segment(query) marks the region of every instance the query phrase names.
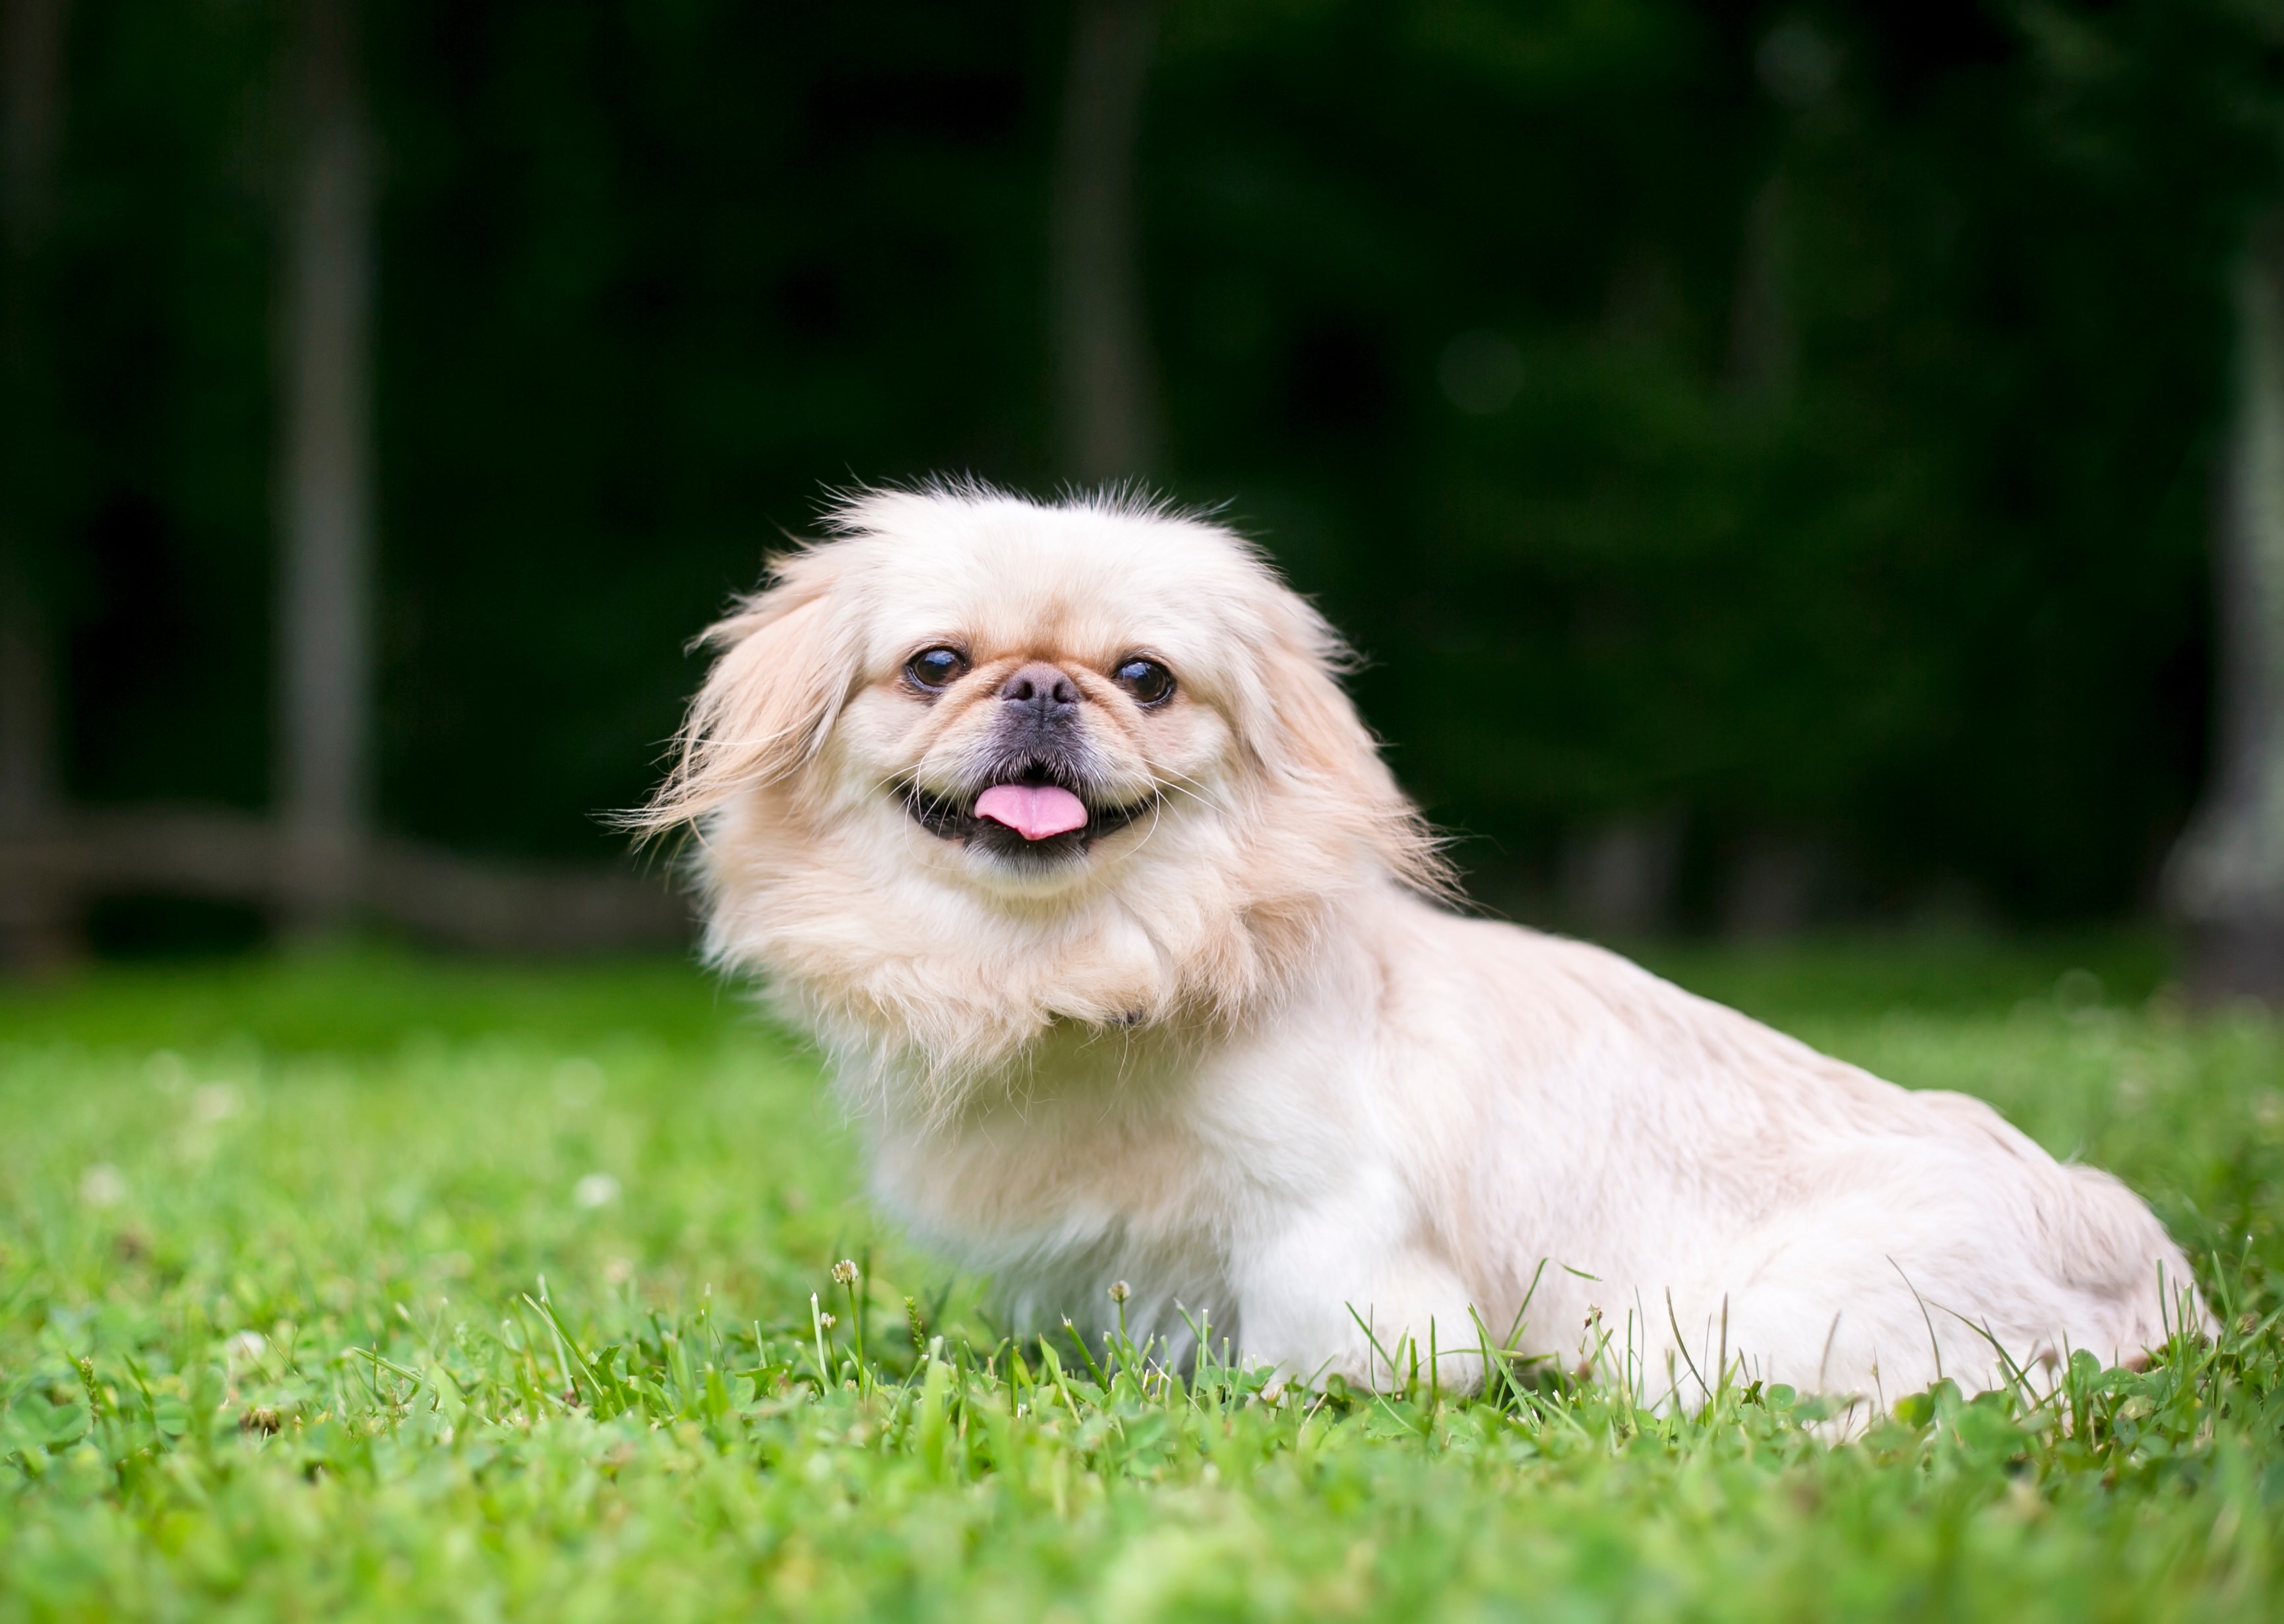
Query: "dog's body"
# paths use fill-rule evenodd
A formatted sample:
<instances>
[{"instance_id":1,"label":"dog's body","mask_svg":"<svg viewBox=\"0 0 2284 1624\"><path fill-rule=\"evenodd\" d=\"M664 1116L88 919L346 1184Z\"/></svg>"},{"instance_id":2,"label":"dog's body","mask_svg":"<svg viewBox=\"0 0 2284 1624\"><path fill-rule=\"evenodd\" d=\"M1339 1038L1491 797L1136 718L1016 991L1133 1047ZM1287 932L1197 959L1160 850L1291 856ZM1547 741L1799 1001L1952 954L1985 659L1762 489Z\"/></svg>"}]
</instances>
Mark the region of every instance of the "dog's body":
<instances>
[{"instance_id":1,"label":"dog's body","mask_svg":"<svg viewBox=\"0 0 2284 1624\"><path fill-rule=\"evenodd\" d=\"M1973 1387L2069 1347L2131 1358L2193 1314L2187 1266L2145 1205L2108 1174L2061 1165L1976 1101L1896 1088L1592 948L1442 910L1432 847L1331 676L1337 642L1239 541L1210 526L1107 502L1047 509L983 492L867 497L842 513L843 538L799 555L715 635L725 646L653 822L701 821L712 952L767 977L783 1008L820 1039L871 1137L878 1195L931 1243L995 1278L1021 1329L1106 1325L1112 1282L1131 1282L1126 1324L1185 1350L1199 1323L1256 1361L1382 1385L1434 1357L1447 1385L1474 1380L1487 1342L1592 1364L1653 1396L1742 1377L1894 1398L1946 1373Z\"/></svg>"}]
</instances>

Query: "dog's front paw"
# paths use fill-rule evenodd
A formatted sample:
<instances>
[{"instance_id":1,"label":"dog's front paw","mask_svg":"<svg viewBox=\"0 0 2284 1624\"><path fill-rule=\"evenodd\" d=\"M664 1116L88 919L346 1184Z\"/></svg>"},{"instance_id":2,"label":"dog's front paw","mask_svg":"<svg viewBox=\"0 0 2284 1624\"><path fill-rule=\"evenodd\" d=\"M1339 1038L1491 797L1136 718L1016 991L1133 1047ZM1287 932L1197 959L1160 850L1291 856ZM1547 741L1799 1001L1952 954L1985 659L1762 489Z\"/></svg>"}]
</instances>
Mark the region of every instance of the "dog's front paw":
<instances>
[{"instance_id":1,"label":"dog's front paw","mask_svg":"<svg viewBox=\"0 0 2284 1624\"><path fill-rule=\"evenodd\" d=\"M1484 1361L1480 1335L1465 1305L1417 1314L1372 1312L1349 1305L1356 1336L1335 1361L1334 1369L1351 1384L1379 1392L1401 1392L1416 1387L1471 1393L1482 1385Z\"/></svg>"},{"instance_id":2,"label":"dog's front paw","mask_svg":"<svg viewBox=\"0 0 2284 1624\"><path fill-rule=\"evenodd\" d=\"M1249 1360L1275 1366L1280 1377L1318 1387L1335 1376L1351 1386L1388 1393L1415 1388L1468 1393L1481 1386L1485 1363L1481 1331L1463 1298L1449 1298L1435 1308L1388 1310L1380 1298L1363 1304L1340 1303L1334 1317L1322 1310L1330 1305L1312 1302L1302 1316L1248 1316L1246 1353Z\"/></svg>"}]
</instances>

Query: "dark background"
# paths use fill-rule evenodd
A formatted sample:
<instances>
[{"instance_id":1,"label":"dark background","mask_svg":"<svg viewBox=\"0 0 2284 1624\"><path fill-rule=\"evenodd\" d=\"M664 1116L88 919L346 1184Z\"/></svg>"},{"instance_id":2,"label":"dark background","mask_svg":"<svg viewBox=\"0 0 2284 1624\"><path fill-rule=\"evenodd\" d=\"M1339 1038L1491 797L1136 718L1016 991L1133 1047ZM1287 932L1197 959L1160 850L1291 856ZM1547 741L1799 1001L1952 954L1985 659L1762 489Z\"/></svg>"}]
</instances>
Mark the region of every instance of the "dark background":
<instances>
[{"instance_id":1,"label":"dark background","mask_svg":"<svg viewBox=\"0 0 2284 1624\"><path fill-rule=\"evenodd\" d=\"M2141 911L2199 786L2208 724L2210 492L2229 397L2230 278L2251 221L2277 188L2281 67L2275 7L2204 0L1853 5L1177 0L1162 11L1138 153L1141 270L1169 493L1228 507L1370 656L1354 691L1484 896L1528 915L1639 928L1777 930L1842 917L2072 920ZM1060 481L1046 291L1050 179L1072 17L1066 4L407 0L367 9L364 70L380 154L376 335L381 820L388 829L481 854L603 858L620 843L594 814L640 800L699 668L682 646L839 485L958 470L1044 494ZM80 0L72 11L46 342L56 389L23 490L63 542L38 584L63 632L64 770L78 803L202 800L259 808L268 797L280 9L243 0Z\"/></svg>"}]
</instances>

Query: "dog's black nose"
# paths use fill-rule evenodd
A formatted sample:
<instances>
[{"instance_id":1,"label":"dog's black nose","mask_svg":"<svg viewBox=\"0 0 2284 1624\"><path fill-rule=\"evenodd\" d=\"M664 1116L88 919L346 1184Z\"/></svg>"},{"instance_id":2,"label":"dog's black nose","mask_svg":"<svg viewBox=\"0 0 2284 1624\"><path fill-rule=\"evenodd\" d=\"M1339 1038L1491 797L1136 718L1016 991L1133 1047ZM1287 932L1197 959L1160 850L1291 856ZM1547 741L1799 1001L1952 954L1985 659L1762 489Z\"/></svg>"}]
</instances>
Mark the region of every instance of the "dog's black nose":
<instances>
[{"instance_id":1,"label":"dog's black nose","mask_svg":"<svg viewBox=\"0 0 2284 1624\"><path fill-rule=\"evenodd\" d=\"M1067 674L1052 664L1036 661L1020 669L1006 679L998 693L1003 702L1029 708L1041 721L1062 721L1075 715L1081 702L1078 689Z\"/></svg>"}]
</instances>

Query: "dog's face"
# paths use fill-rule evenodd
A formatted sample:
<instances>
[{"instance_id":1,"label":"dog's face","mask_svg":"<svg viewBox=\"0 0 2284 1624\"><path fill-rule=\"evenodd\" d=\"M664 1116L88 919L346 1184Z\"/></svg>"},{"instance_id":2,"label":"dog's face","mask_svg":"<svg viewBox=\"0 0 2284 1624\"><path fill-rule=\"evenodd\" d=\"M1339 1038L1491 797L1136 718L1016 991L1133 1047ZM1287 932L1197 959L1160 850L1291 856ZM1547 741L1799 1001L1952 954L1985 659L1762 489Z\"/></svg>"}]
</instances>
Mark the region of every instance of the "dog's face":
<instances>
[{"instance_id":1,"label":"dog's face","mask_svg":"<svg viewBox=\"0 0 2284 1624\"><path fill-rule=\"evenodd\" d=\"M696 819L706 827L716 951L785 980L864 985L863 1008L908 1010L912 984L963 987L972 1003L1021 1001L1032 1016L1132 1020L1168 1011L1208 979L1261 978L1257 936L1318 893L1373 871L1418 883L1432 861L1418 825L1332 674L1340 645L1320 618L1236 537L1212 525L1104 502L1047 507L1005 497L889 493L865 497L837 514L839 537L779 562L771 584L708 634L724 650L691 714L681 765L648 816L653 828Z\"/></svg>"},{"instance_id":2,"label":"dog's face","mask_svg":"<svg viewBox=\"0 0 2284 1624\"><path fill-rule=\"evenodd\" d=\"M1248 712L1263 697L1248 651L1262 643L1260 568L1216 533L1083 510L1052 513L1012 504L934 514L923 545L911 547L876 531L856 542L841 583L856 616L854 681L813 765L846 816L899 818L920 836L912 859L981 889L1042 897L1076 887L1147 848L1169 822L1182 829L1225 804L1248 766L1241 746Z\"/></svg>"}]
</instances>

